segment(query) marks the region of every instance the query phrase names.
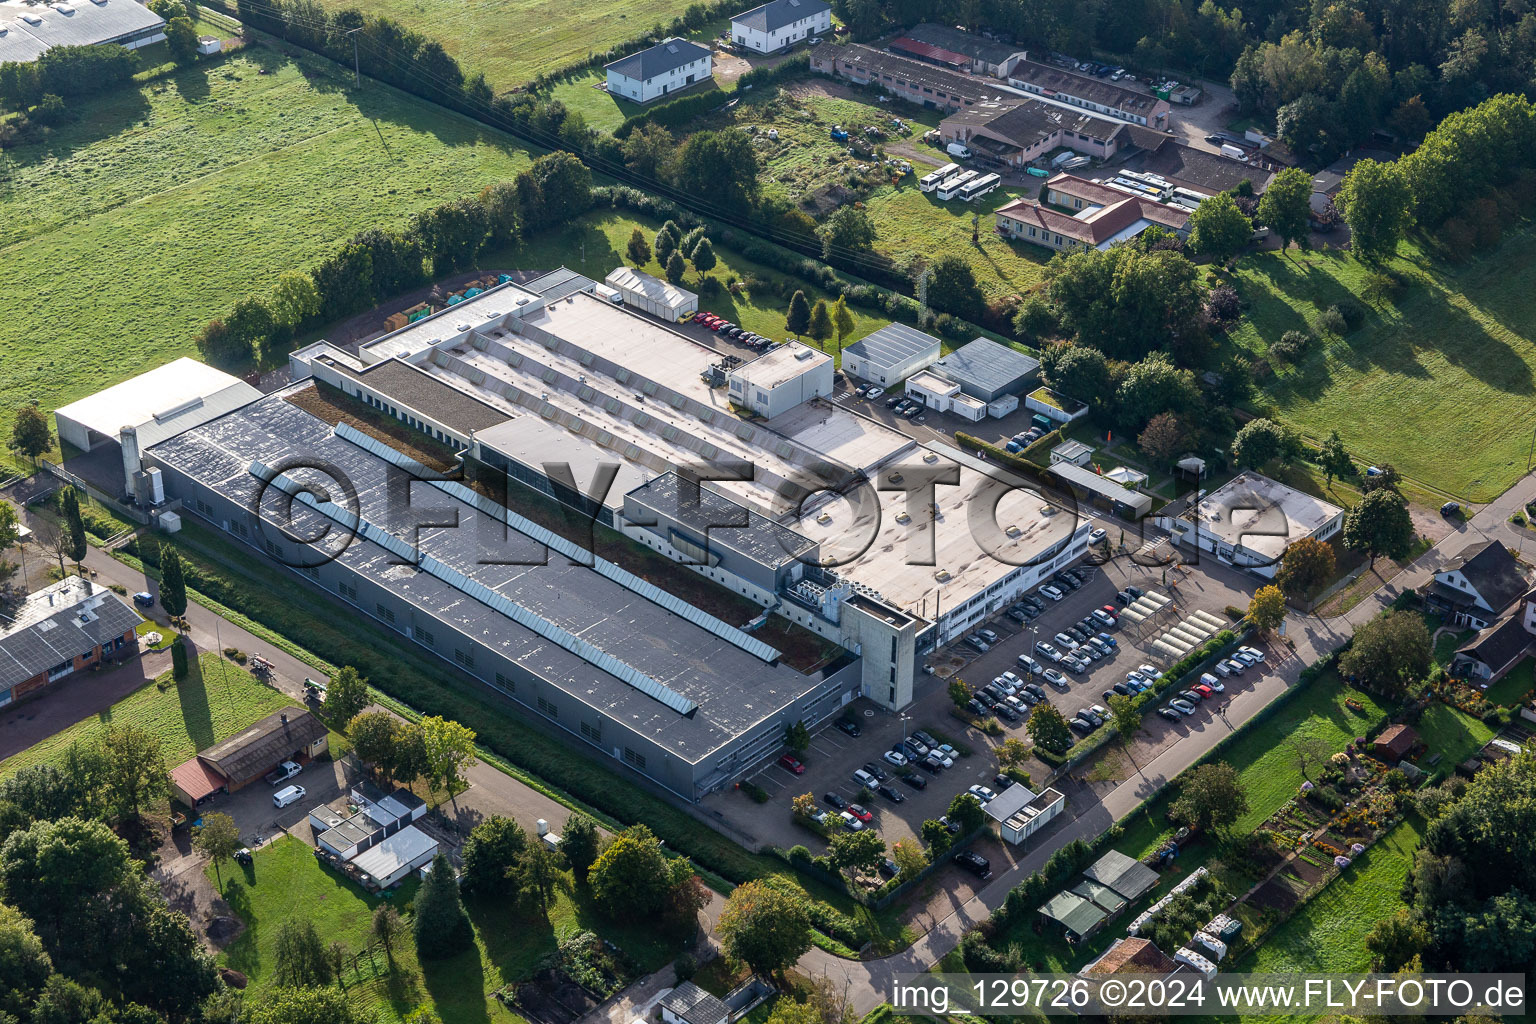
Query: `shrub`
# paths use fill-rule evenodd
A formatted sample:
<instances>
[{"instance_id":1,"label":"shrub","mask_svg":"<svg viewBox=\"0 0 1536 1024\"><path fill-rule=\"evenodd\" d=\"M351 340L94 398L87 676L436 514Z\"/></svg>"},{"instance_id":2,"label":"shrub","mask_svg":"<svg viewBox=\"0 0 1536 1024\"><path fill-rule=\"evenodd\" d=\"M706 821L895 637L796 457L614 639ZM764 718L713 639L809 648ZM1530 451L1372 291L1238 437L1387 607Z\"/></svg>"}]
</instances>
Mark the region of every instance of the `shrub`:
<instances>
[{"instance_id":1,"label":"shrub","mask_svg":"<svg viewBox=\"0 0 1536 1024\"><path fill-rule=\"evenodd\" d=\"M811 863L812 857L808 848L801 844L797 844L789 849L786 854L789 860L798 863Z\"/></svg>"},{"instance_id":2,"label":"shrub","mask_svg":"<svg viewBox=\"0 0 1536 1024\"><path fill-rule=\"evenodd\" d=\"M172 674L174 679L179 680L185 678L188 673L188 656L182 639L178 637L173 643L171 648L172 654Z\"/></svg>"},{"instance_id":3,"label":"shrub","mask_svg":"<svg viewBox=\"0 0 1536 1024\"><path fill-rule=\"evenodd\" d=\"M1339 312L1349 330L1356 330L1365 322L1366 310L1361 304L1352 300L1345 299L1330 308Z\"/></svg>"},{"instance_id":4,"label":"shrub","mask_svg":"<svg viewBox=\"0 0 1536 1024\"><path fill-rule=\"evenodd\" d=\"M1393 304L1401 293L1403 284L1400 278L1388 271L1374 271L1366 276L1362 289L1361 294L1366 301L1376 305Z\"/></svg>"},{"instance_id":5,"label":"shrub","mask_svg":"<svg viewBox=\"0 0 1536 1024\"><path fill-rule=\"evenodd\" d=\"M1285 332L1279 340L1270 346L1270 354L1275 357L1285 362L1294 363L1301 357L1310 346L1314 339L1310 333L1297 330L1290 330Z\"/></svg>"},{"instance_id":6,"label":"shrub","mask_svg":"<svg viewBox=\"0 0 1536 1024\"><path fill-rule=\"evenodd\" d=\"M1241 301L1235 289L1227 285L1219 285L1211 290L1207 298L1206 311L1212 322L1225 325L1237 321L1241 312Z\"/></svg>"},{"instance_id":7,"label":"shrub","mask_svg":"<svg viewBox=\"0 0 1536 1024\"><path fill-rule=\"evenodd\" d=\"M1347 330L1346 318L1338 305L1333 305L1319 313L1314 323L1314 332L1318 334L1327 334L1335 336L1342 336Z\"/></svg>"}]
</instances>

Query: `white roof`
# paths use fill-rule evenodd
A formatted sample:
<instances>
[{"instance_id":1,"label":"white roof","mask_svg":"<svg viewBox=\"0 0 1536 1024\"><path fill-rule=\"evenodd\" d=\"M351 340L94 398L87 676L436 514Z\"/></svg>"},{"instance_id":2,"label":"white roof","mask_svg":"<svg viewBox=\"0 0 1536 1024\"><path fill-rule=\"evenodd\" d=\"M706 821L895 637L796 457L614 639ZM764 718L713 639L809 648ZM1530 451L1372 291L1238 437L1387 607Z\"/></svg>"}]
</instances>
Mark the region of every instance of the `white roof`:
<instances>
[{"instance_id":1,"label":"white roof","mask_svg":"<svg viewBox=\"0 0 1536 1024\"><path fill-rule=\"evenodd\" d=\"M410 826L387 838L377 845L357 856L351 863L360 870L376 879L389 879L402 868L418 864L425 858L435 855L438 847L438 842L414 826Z\"/></svg>"},{"instance_id":2,"label":"white roof","mask_svg":"<svg viewBox=\"0 0 1536 1024\"><path fill-rule=\"evenodd\" d=\"M801 344L792 342L772 349L759 357L743 364L732 370L730 376L770 391L811 371L831 362L830 356Z\"/></svg>"},{"instance_id":3,"label":"white roof","mask_svg":"<svg viewBox=\"0 0 1536 1024\"><path fill-rule=\"evenodd\" d=\"M698 301L697 294L677 287L662 279L626 266L620 266L606 276L605 283L615 288L631 290L642 294L652 301L663 303L672 308L678 308Z\"/></svg>"},{"instance_id":4,"label":"white roof","mask_svg":"<svg viewBox=\"0 0 1536 1024\"><path fill-rule=\"evenodd\" d=\"M1309 536L1342 513L1342 509L1323 500L1246 469L1200 501L1194 512L1200 521L1201 529L1227 542L1277 560L1290 542Z\"/></svg>"},{"instance_id":5,"label":"white roof","mask_svg":"<svg viewBox=\"0 0 1536 1024\"><path fill-rule=\"evenodd\" d=\"M164 20L134 0L66 0L48 5L36 4L0 3L0 62L34 60L44 49L64 45L90 45L113 42L143 30L164 27Z\"/></svg>"},{"instance_id":6,"label":"white roof","mask_svg":"<svg viewBox=\"0 0 1536 1024\"><path fill-rule=\"evenodd\" d=\"M57 418L70 420L115 440L124 426L137 427L140 449L181 433L261 397L260 392L232 375L190 358L183 357L56 410Z\"/></svg>"},{"instance_id":7,"label":"white roof","mask_svg":"<svg viewBox=\"0 0 1536 1024\"><path fill-rule=\"evenodd\" d=\"M1036 798L1036 794L1023 785L1017 783L997 793L994 799L984 805L985 812L996 821L1003 822L1022 809Z\"/></svg>"}]
</instances>

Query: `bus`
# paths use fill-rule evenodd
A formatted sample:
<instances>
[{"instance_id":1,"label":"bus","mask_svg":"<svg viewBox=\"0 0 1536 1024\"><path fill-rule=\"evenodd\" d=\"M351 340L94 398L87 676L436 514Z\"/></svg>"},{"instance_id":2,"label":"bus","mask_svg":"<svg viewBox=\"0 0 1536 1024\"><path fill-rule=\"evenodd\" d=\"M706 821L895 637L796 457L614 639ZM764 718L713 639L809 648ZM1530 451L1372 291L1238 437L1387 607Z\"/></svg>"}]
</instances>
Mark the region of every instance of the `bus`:
<instances>
[{"instance_id":1,"label":"bus","mask_svg":"<svg viewBox=\"0 0 1536 1024\"><path fill-rule=\"evenodd\" d=\"M959 165L954 163L948 163L922 178L919 183L920 191L925 193L933 191L943 182L960 170Z\"/></svg>"},{"instance_id":2,"label":"bus","mask_svg":"<svg viewBox=\"0 0 1536 1024\"><path fill-rule=\"evenodd\" d=\"M999 186L1001 182L1000 176L994 173L976 179L964 185L958 193L958 197L965 202L984 196Z\"/></svg>"},{"instance_id":3,"label":"bus","mask_svg":"<svg viewBox=\"0 0 1536 1024\"><path fill-rule=\"evenodd\" d=\"M959 173L944 181L937 189L937 198L942 201L947 201L957 195L962 187L972 180L978 177L978 172L970 169Z\"/></svg>"}]
</instances>

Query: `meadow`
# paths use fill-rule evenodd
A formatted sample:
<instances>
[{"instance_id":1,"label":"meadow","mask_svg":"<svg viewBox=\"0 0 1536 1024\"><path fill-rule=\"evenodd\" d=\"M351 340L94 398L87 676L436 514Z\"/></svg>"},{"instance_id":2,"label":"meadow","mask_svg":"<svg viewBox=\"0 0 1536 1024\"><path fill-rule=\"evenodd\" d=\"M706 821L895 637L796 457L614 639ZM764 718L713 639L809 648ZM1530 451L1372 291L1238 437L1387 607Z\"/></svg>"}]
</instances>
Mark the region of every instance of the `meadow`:
<instances>
[{"instance_id":1,"label":"meadow","mask_svg":"<svg viewBox=\"0 0 1536 1024\"><path fill-rule=\"evenodd\" d=\"M0 292L0 431L8 436L13 407L34 398L49 410L180 355L193 353L196 333L240 298L265 287L281 272L314 264L346 237L369 226L403 227L412 213L510 178L532 161L526 147L465 119L371 81L354 91L344 70L318 57L290 57L266 48L252 48L77 107L76 118L38 143L0 152L0 253L8 286Z\"/></svg>"},{"instance_id":2,"label":"meadow","mask_svg":"<svg viewBox=\"0 0 1536 1024\"><path fill-rule=\"evenodd\" d=\"M1496 251L1451 266L1408 244L1392 269L1409 283L1395 304L1368 307L1364 327L1316 345L1296 366L1281 368L1262 384L1257 406L1277 415L1317 441L1336 429L1357 460L1392 463L1401 473L1467 501L1484 502L1498 495L1527 471L1533 441L1527 413L1536 394L1536 324L1528 314L1529 289L1536 285L1536 254L1531 249L1532 228L1510 230ZM1306 329L1318 311L1345 300L1359 302L1368 272L1352 256L1338 250L1302 251L1254 253L1239 262L1235 284L1249 309L1230 340L1250 355L1262 358L1286 330Z\"/></svg>"}]
</instances>

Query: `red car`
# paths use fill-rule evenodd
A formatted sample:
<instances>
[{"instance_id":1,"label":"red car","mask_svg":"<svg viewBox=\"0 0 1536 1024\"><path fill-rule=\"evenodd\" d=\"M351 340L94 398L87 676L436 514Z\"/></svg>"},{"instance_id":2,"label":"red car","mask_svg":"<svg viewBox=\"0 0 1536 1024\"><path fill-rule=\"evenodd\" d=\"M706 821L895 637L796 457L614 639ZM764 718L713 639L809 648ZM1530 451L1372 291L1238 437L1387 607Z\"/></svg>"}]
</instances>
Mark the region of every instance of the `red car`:
<instances>
[{"instance_id":1,"label":"red car","mask_svg":"<svg viewBox=\"0 0 1536 1024\"><path fill-rule=\"evenodd\" d=\"M1116 607L1112 605L1105 605L1100 607L1104 612L1112 617L1117 618L1120 614Z\"/></svg>"},{"instance_id":2,"label":"red car","mask_svg":"<svg viewBox=\"0 0 1536 1024\"><path fill-rule=\"evenodd\" d=\"M1214 696L1216 692L1206 684L1200 683L1193 686L1192 689L1203 697L1208 699Z\"/></svg>"},{"instance_id":3,"label":"red car","mask_svg":"<svg viewBox=\"0 0 1536 1024\"><path fill-rule=\"evenodd\" d=\"M697 314L694 318L694 322L708 328L712 328L715 323L717 323L719 318L710 313Z\"/></svg>"},{"instance_id":4,"label":"red car","mask_svg":"<svg viewBox=\"0 0 1536 1024\"><path fill-rule=\"evenodd\" d=\"M851 804L848 809L859 821L866 823L872 821L873 816L870 811L858 804Z\"/></svg>"},{"instance_id":5,"label":"red car","mask_svg":"<svg viewBox=\"0 0 1536 1024\"><path fill-rule=\"evenodd\" d=\"M778 764L782 767L795 774L803 774L805 770L804 764L796 758L788 753L779 757Z\"/></svg>"}]
</instances>

